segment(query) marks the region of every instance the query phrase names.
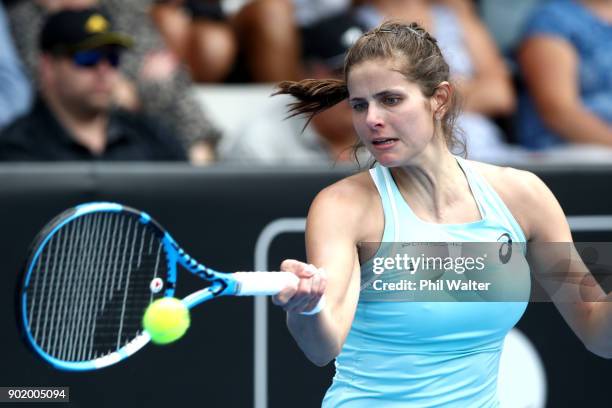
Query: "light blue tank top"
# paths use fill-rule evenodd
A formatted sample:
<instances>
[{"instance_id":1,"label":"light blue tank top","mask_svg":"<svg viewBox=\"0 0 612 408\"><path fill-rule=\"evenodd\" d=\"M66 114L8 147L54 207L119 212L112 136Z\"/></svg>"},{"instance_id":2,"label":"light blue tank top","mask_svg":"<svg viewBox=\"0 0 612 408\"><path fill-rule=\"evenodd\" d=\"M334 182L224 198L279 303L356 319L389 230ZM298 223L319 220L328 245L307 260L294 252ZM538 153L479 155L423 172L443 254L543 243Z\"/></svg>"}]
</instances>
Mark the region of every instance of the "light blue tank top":
<instances>
[{"instance_id":1,"label":"light blue tank top","mask_svg":"<svg viewBox=\"0 0 612 408\"><path fill-rule=\"evenodd\" d=\"M497 407L497 376L501 352L505 335L517 322L525 311L530 289L529 267L518 270L512 278L523 292L522 300L510 302L421 302L399 301L389 302L371 301L361 292L353 323L342 350L335 363L336 373L323 401L324 408L416 407ZM525 236L517 222L499 196L482 176L472 169L467 161L457 156L457 161L465 174L481 215L480 221L462 224L440 224L425 222L416 216L402 197L388 169L379 165L369 171L379 192L383 206L385 222L382 242L497 242L501 234L509 234L513 242L520 243L520 257L524 260ZM364 268L372 268L372 263L362 264L362 277Z\"/></svg>"}]
</instances>

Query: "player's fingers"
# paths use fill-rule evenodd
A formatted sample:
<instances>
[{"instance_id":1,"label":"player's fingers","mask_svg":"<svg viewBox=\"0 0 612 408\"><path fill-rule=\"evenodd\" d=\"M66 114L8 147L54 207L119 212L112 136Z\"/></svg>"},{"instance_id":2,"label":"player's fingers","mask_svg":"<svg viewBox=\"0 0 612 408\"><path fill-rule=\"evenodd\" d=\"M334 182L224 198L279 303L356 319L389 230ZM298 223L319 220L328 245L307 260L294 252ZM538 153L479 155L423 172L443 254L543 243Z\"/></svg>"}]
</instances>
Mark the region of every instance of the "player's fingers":
<instances>
[{"instance_id":1,"label":"player's fingers","mask_svg":"<svg viewBox=\"0 0 612 408\"><path fill-rule=\"evenodd\" d=\"M285 310L293 312L294 311L298 311L307 304L310 299L311 291L312 281L309 277L309 279L300 279L300 281L296 292L289 302L284 306Z\"/></svg>"},{"instance_id":2,"label":"player's fingers","mask_svg":"<svg viewBox=\"0 0 612 408\"><path fill-rule=\"evenodd\" d=\"M316 272L316 268L312 265L307 264L293 259L285 259L281 264L281 271L285 271L294 273L297 276L301 278L307 278L311 276Z\"/></svg>"},{"instance_id":3,"label":"player's fingers","mask_svg":"<svg viewBox=\"0 0 612 408\"><path fill-rule=\"evenodd\" d=\"M328 276L326 271L322 268L320 268L321 280L321 285L319 286L319 290L321 297L325 293L328 281Z\"/></svg>"},{"instance_id":4,"label":"player's fingers","mask_svg":"<svg viewBox=\"0 0 612 408\"><path fill-rule=\"evenodd\" d=\"M282 262L280 267L281 271L285 271L294 273L298 270L304 269L303 268L304 263L300 261L293 259L286 259Z\"/></svg>"},{"instance_id":5,"label":"player's fingers","mask_svg":"<svg viewBox=\"0 0 612 408\"><path fill-rule=\"evenodd\" d=\"M309 302L310 301L310 297L301 297L301 298L293 300L285 306L282 308L286 311L289 312L294 312L298 313L304 310Z\"/></svg>"},{"instance_id":6,"label":"player's fingers","mask_svg":"<svg viewBox=\"0 0 612 408\"><path fill-rule=\"evenodd\" d=\"M291 299L294 296L298 289L299 281L295 284L290 285L274 296L273 295L272 300L273 304L284 307ZM292 259L287 259L282 262L280 269L285 272L291 272L295 274L295 270L302 268L300 265L302 262Z\"/></svg>"},{"instance_id":7,"label":"player's fingers","mask_svg":"<svg viewBox=\"0 0 612 408\"><path fill-rule=\"evenodd\" d=\"M276 305L281 306L285 306L293 297L296 293L298 289L298 285L293 285L287 287L277 294L272 297L272 302Z\"/></svg>"},{"instance_id":8,"label":"player's fingers","mask_svg":"<svg viewBox=\"0 0 612 408\"><path fill-rule=\"evenodd\" d=\"M302 264L302 269L297 272L297 276L301 278L310 278L316 274L317 272L317 268L312 264L304 264L306 263Z\"/></svg>"},{"instance_id":9,"label":"player's fingers","mask_svg":"<svg viewBox=\"0 0 612 408\"><path fill-rule=\"evenodd\" d=\"M321 296L316 293L319 292L315 289L308 298L308 301L304 307L302 311L306 312L310 311L317 305L319 301ZM318 288L318 284L317 282L317 286Z\"/></svg>"},{"instance_id":10,"label":"player's fingers","mask_svg":"<svg viewBox=\"0 0 612 408\"><path fill-rule=\"evenodd\" d=\"M325 272L323 269L319 269L317 273L312 277L311 294L310 299L304 310L306 312L310 311L316 307L324 293L326 287L327 281L327 277Z\"/></svg>"}]
</instances>

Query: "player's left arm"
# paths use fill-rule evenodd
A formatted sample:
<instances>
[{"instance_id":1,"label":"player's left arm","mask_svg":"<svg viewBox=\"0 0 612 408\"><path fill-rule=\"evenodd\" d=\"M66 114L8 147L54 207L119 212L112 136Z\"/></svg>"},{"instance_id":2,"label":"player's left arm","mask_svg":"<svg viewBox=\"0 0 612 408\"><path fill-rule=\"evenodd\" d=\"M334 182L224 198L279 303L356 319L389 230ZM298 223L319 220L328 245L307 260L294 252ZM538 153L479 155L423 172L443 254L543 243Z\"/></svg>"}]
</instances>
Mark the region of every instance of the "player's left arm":
<instances>
[{"instance_id":1,"label":"player's left arm","mask_svg":"<svg viewBox=\"0 0 612 408\"><path fill-rule=\"evenodd\" d=\"M560 204L542 180L532 173L521 171L515 174L521 178L519 191L523 202L523 218L526 222L528 232L530 265L536 278L549 295L566 322L583 343L588 350L604 358L612 358L612 293L606 294L591 274L575 249L569 225Z\"/></svg>"}]
</instances>

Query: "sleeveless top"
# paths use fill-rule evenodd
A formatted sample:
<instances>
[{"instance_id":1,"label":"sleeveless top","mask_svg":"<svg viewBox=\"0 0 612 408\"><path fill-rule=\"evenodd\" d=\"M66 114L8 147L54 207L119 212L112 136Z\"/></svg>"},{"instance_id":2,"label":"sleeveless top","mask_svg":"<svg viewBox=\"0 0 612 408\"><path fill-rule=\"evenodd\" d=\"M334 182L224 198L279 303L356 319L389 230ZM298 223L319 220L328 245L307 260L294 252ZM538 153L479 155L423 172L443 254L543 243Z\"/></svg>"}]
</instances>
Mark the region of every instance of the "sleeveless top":
<instances>
[{"instance_id":1,"label":"sleeveless top","mask_svg":"<svg viewBox=\"0 0 612 408\"><path fill-rule=\"evenodd\" d=\"M504 338L525 311L530 290L530 275L528 266L511 270L511 282L522 295L517 301L492 302L455 302L375 301L361 292L351 329L340 354L335 361L336 373L323 401L323 407L336 408L403 407L497 407L497 375ZM482 176L472 169L467 161L457 156L458 163L465 175L481 215L480 221L461 224L440 224L425 222L417 217L403 198L388 169L379 165L369 170L382 200L385 222L382 242L497 242L500 236L506 234L519 246L517 258L524 260L526 235L499 196ZM366 269L371 270L373 258L362 266L362 277ZM375 257L381 254L382 244Z\"/></svg>"}]
</instances>

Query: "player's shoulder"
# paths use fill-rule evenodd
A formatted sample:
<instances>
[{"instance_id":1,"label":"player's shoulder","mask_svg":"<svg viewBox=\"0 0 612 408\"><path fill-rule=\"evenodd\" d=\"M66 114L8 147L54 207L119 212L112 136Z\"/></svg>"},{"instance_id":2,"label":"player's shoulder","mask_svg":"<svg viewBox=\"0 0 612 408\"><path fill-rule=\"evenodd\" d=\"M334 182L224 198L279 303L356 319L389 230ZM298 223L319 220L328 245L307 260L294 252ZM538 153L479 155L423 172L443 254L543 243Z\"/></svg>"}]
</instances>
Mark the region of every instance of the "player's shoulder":
<instances>
[{"instance_id":1,"label":"player's shoulder","mask_svg":"<svg viewBox=\"0 0 612 408\"><path fill-rule=\"evenodd\" d=\"M308 218L308 232L317 231L322 232L326 236L342 234L342 236L349 237L356 242L368 240L383 228L383 210L378 193L369 173L365 171L343 179L321 190L310 207Z\"/></svg>"},{"instance_id":2,"label":"player's shoulder","mask_svg":"<svg viewBox=\"0 0 612 408\"><path fill-rule=\"evenodd\" d=\"M313 202L312 207L323 210L329 211L342 217L358 216L368 209L372 203L378 196L375 186L368 172L364 171L342 179L334 183L320 191Z\"/></svg>"},{"instance_id":3,"label":"player's shoulder","mask_svg":"<svg viewBox=\"0 0 612 408\"><path fill-rule=\"evenodd\" d=\"M476 161L468 160L469 164L490 183L497 192L508 198L527 198L545 186L542 180L536 175L529 171L504 166L500 166Z\"/></svg>"},{"instance_id":4,"label":"player's shoulder","mask_svg":"<svg viewBox=\"0 0 612 408\"><path fill-rule=\"evenodd\" d=\"M535 223L534 216L538 217L548 213L551 208L558 205L555 198L542 180L535 174L529 171L508 167L473 161L469 161L473 169L483 176L500 197L521 226L527 237L530 237Z\"/></svg>"},{"instance_id":5,"label":"player's shoulder","mask_svg":"<svg viewBox=\"0 0 612 408\"><path fill-rule=\"evenodd\" d=\"M376 190L368 171L363 171L342 179L321 190L318 196L325 200L335 201L337 203L353 203L358 201L361 202L376 194Z\"/></svg>"}]
</instances>

